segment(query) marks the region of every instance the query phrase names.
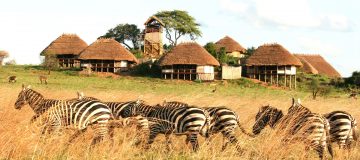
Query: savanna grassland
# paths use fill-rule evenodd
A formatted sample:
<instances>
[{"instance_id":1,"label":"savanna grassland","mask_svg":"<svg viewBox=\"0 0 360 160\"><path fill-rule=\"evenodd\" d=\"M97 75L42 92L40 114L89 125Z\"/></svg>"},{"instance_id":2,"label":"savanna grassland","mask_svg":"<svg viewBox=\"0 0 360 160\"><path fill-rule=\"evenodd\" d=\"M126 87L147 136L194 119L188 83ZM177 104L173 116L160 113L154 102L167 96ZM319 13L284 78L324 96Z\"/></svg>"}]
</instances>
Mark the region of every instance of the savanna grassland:
<instances>
[{"instance_id":1,"label":"savanna grassland","mask_svg":"<svg viewBox=\"0 0 360 160\"><path fill-rule=\"evenodd\" d=\"M151 104L161 103L165 100L170 101L174 100L181 101L200 106L218 106L223 105L235 110L240 116L240 121L247 131L251 131L255 116L260 106L269 104L281 108L285 113L290 105L292 97L301 98L303 105L318 113L327 113L334 110L342 110L350 112L356 119L360 120L360 100L348 99L347 95L341 92L337 92L327 97L320 97L316 100L312 100L310 92L278 89L270 89L253 83L244 79L225 83L218 81L206 83L189 82L189 81L164 80L156 78L121 76L81 76L75 71L55 71L48 75L48 85L41 85L37 75L48 73L36 66L3 66L0 70L0 159L308 159L317 159L316 151L310 150L307 154L304 150L304 145L300 143L286 144L281 143L272 130L267 128L257 138L250 138L244 135L238 130L237 135L244 152L240 155L235 151L235 147L230 145L225 151L221 152L222 136L218 134L208 146L200 136L200 150L196 153L191 153L191 147L185 145L185 136L172 136L172 149L169 153L165 148L163 135L158 136L150 149L146 151L132 145L135 129L134 127L116 129L114 147L110 147L110 143L105 141L90 150L89 146L92 137L91 130L79 138L72 144L66 147L67 138L75 131L66 130L61 134L52 135L44 139L40 138L39 129L28 124L33 112L27 105L21 110L14 109L14 104L21 89L21 84L31 85L33 89L41 93L47 98L61 99L74 98L77 91L82 91L88 96L96 97L105 101L126 101L140 98ZM332 144L335 151L335 159L360 159L360 145L356 146L350 153L339 150L337 144ZM11 75L15 75L19 78L16 83L8 84L7 77ZM216 85L216 91L212 92Z\"/></svg>"}]
</instances>

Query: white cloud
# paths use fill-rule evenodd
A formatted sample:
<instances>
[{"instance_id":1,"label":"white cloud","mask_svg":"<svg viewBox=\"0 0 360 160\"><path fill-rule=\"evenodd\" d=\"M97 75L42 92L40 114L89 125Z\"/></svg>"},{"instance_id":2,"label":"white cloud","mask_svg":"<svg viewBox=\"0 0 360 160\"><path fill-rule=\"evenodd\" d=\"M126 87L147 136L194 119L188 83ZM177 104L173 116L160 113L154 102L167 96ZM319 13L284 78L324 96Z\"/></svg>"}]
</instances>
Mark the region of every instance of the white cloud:
<instances>
[{"instance_id":1,"label":"white cloud","mask_svg":"<svg viewBox=\"0 0 360 160\"><path fill-rule=\"evenodd\" d=\"M257 27L273 27L281 29L287 29L293 27L300 28L319 29L324 30L347 31L351 30L352 25L349 21L347 17L342 15L336 14L328 14L318 15L313 12L310 5L308 0L247 0L240 2L233 0L221 0L220 5L223 11L244 19L248 21Z\"/></svg>"}]
</instances>

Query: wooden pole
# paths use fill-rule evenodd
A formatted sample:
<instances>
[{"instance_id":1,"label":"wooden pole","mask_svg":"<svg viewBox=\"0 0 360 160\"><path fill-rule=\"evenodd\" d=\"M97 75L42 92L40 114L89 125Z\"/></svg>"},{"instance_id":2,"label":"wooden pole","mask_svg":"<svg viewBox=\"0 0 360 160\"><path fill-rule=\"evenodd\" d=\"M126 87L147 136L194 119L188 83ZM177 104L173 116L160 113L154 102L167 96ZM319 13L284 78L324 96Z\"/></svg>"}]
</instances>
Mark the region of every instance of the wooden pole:
<instances>
[{"instance_id":1,"label":"wooden pole","mask_svg":"<svg viewBox=\"0 0 360 160\"><path fill-rule=\"evenodd\" d=\"M264 80L266 84L267 80L267 67L265 65L265 72L263 73L265 73L264 77L265 79Z\"/></svg>"},{"instance_id":2,"label":"wooden pole","mask_svg":"<svg viewBox=\"0 0 360 160\"><path fill-rule=\"evenodd\" d=\"M278 71L278 67L277 65L276 76L277 80L276 81L277 86L279 86L279 78Z\"/></svg>"},{"instance_id":3,"label":"wooden pole","mask_svg":"<svg viewBox=\"0 0 360 160\"><path fill-rule=\"evenodd\" d=\"M296 82L297 84L296 79L296 73L295 75L294 78L295 76L294 81L294 87L296 90L297 86Z\"/></svg>"},{"instance_id":4,"label":"wooden pole","mask_svg":"<svg viewBox=\"0 0 360 160\"><path fill-rule=\"evenodd\" d=\"M289 79L290 77L289 84L290 89L292 89L292 75L290 75Z\"/></svg>"},{"instance_id":5,"label":"wooden pole","mask_svg":"<svg viewBox=\"0 0 360 160\"><path fill-rule=\"evenodd\" d=\"M285 87L287 87L287 83L286 70L286 66L284 66L284 70L285 82Z\"/></svg>"}]
</instances>

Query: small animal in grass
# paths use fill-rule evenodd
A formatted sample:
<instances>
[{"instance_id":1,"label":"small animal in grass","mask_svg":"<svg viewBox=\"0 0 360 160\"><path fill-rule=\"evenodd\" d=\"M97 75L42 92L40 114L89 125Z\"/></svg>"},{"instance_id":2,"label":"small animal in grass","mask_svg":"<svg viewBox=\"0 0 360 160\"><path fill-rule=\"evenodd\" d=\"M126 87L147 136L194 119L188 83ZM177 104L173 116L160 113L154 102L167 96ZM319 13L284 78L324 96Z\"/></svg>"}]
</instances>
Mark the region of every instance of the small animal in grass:
<instances>
[{"instance_id":1,"label":"small animal in grass","mask_svg":"<svg viewBox=\"0 0 360 160\"><path fill-rule=\"evenodd\" d=\"M40 74L39 79L42 85L43 83L46 84L47 84L47 76L41 75Z\"/></svg>"},{"instance_id":2,"label":"small animal in grass","mask_svg":"<svg viewBox=\"0 0 360 160\"><path fill-rule=\"evenodd\" d=\"M11 76L9 77L8 78L8 82L11 83L15 83L17 78L16 76Z\"/></svg>"},{"instance_id":3,"label":"small animal in grass","mask_svg":"<svg viewBox=\"0 0 360 160\"><path fill-rule=\"evenodd\" d=\"M358 93L354 92L350 94L349 97L350 98L357 99L357 94Z\"/></svg>"}]
</instances>

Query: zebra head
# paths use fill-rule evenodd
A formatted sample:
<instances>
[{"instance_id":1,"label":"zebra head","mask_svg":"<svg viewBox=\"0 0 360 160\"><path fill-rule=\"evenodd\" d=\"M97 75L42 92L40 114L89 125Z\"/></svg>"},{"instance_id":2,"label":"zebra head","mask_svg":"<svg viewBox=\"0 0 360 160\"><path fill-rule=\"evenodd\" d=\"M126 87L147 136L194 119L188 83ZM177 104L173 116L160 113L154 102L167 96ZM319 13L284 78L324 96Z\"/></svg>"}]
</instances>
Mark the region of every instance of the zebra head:
<instances>
[{"instance_id":1,"label":"zebra head","mask_svg":"<svg viewBox=\"0 0 360 160\"><path fill-rule=\"evenodd\" d=\"M22 86L22 90L21 91L18 95L18 97L15 103L15 109L19 109L19 110L25 105L29 102L27 102L28 97L27 96L27 91L29 90L31 86L30 85L26 87L25 87L24 83Z\"/></svg>"},{"instance_id":2,"label":"zebra head","mask_svg":"<svg viewBox=\"0 0 360 160\"><path fill-rule=\"evenodd\" d=\"M258 112L255 118L255 123L253 126L253 134L259 134L263 128L264 129L268 124L271 128L274 128L279 120L283 117L283 115L282 111L274 107L268 105L266 106L262 106Z\"/></svg>"},{"instance_id":3,"label":"zebra head","mask_svg":"<svg viewBox=\"0 0 360 160\"><path fill-rule=\"evenodd\" d=\"M295 98L292 98L292 104L288 110L288 113L293 113L297 110L302 107L300 99L299 98L296 102Z\"/></svg>"}]
</instances>

